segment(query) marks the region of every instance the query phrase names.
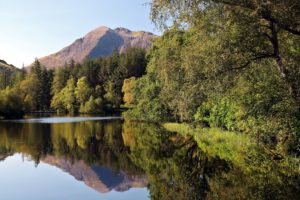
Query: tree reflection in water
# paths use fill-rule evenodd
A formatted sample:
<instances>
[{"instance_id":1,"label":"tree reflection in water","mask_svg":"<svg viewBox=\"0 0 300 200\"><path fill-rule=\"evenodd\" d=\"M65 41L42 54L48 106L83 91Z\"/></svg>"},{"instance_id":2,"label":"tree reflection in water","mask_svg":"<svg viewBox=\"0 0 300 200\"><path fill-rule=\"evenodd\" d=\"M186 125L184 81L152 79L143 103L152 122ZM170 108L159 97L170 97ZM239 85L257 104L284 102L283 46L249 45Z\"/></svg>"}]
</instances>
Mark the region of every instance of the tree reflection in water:
<instances>
[{"instance_id":1,"label":"tree reflection in water","mask_svg":"<svg viewBox=\"0 0 300 200\"><path fill-rule=\"evenodd\" d=\"M284 163L279 163L275 161L269 156L260 151L260 148L254 148L249 150L248 155L234 155L244 160L236 163L234 160L226 159L221 159L218 154L209 154L209 146L206 152L199 148L197 143L192 136L183 136L173 132L169 132L159 126L152 124L135 123L125 122L123 125L123 137L125 145L130 147L132 161L144 169L148 179L148 186L152 199L158 200L171 199L297 199L300 195L300 185L299 168L295 170ZM215 144L214 148L225 148L221 145Z\"/></svg>"}]
</instances>

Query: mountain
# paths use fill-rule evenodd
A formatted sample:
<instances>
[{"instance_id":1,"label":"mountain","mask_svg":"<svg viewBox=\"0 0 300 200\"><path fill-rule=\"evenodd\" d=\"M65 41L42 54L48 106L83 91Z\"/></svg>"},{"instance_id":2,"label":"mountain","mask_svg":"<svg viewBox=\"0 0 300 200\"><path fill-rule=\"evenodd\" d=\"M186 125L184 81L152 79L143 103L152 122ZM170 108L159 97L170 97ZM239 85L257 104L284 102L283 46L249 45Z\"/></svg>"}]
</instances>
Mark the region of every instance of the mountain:
<instances>
[{"instance_id":1,"label":"mountain","mask_svg":"<svg viewBox=\"0 0 300 200\"><path fill-rule=\"evenodd\" d=\"M86 59L91 59L111 55L116 49L121 53L125 51L129 47L140 47L146 49L150 47L154 38L157 36L149 32L139 31L138 32L129 30L124 28L120 28L112 29L103 26L96 29L90 32L82 38L78 39L70 45L64 48L58 52L45 57L39 58L40 63L48 68L53 68L61 66L70 61L73 60L80 63Z\"/></svg>"},{"instance_id":2,"label":"mountain","mask_svg":"<svg viewBox=\"0 0 300 200\"><path fill-rule=\"evenodd\" d=\"M42 162L50 165L55 166L60 169L74 177L76 180L84 182L88 186L101 193L106 193L112 190L118 191L120 192L128 190L131 188L142 188L147 186L147 180L145 176L135 177L137 176L130 176L126 175L123 171L116 173L112 170L110 168L96 165L89 166L85 162L81 160L72 162L68 160L54 156L46 156L42 161Z\"/></svg>"}]
</instances>

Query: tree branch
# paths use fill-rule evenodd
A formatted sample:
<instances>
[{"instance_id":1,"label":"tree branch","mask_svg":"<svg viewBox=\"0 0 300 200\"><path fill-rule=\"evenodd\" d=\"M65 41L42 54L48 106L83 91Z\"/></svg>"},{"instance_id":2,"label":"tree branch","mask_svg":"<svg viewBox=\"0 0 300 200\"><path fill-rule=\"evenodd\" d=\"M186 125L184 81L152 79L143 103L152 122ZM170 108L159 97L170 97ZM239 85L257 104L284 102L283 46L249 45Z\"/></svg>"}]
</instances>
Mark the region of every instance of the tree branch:
<instances>
[{"instance_id":1,"label":"tree branch","mask_svg":"<svg viewBox=\"0 0 300 200\"><path fill-rule=\"evenodd\" d=\"M235 67L231 68L221 71L216 72L213 76L207 76L202 80L206 80L218 77L228 72L235 70L240 70L246 68L253 62L259 60L270 58L276 58L274 54L266 53L260 53L262 54L258 54L249 60L244 64L238 67Z\"/></svg>"},{"instance_id":2,"label":"tree branch","mask_svg":"<svg viewBox=\"0 0 300 200\"><path fill-rule=\"evenodd\" d=\"M296 28L293 28L289 25L285 24L281 22L280 22L271 16L271 12L269 11L265 11L261 13L261 15L264 19L277 25L278 27L283 29L290 33L292 33L292 34L300 36L300 31L295 29Z\"/></svg>"},{"instance_id":3,"label":"tree branch","mask_svg":"<svg viewBox=\"0 0 300 200\"><path fill-rule=\"evenodd\" d=\"M222 72L222 73L230 71L235 70L243 69L247 67L253 62L255 61L264 59L269 58L274 58L275 56L274 54L270 54L264 53L265 54L261 54L256 56L249 60L244 64L241 66L233 68L228 69Z\"/></svg>"},{"instance_id":4,"label":"tree branch","mask_svg":"<svg viewBox=\"0 0 300 200\"><path fill-rule=\"evenodd\" d=\"M260 12L259 12L262 18L268 21L270 21L274 23L284 30L290 33L295 35L300 36L300 30L297 30L297 28L279 21L271 16L271 11L269 10L264 10ZM226 5L230 6L239 7L245 9L247 9L253 11L257 10L257 8L256 6L252 4L248 4L234 3L230 1L224 0L216 0L216 2L225 4ZM298 23L297 25L299 25Z\"/></svg>"}]
</instances>

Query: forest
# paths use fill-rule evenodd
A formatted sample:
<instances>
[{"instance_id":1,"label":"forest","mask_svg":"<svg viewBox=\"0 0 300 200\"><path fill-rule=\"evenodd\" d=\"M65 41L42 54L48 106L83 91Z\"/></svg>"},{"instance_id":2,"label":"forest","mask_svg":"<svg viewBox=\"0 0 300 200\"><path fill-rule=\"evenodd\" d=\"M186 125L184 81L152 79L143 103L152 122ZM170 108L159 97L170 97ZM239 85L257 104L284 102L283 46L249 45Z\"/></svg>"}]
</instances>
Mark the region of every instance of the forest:
<instances>
[{"instance_id":1,"label":"forest","mask_svg":"<svg viewBox=\"0 0 300 200\"><path fill-rule=\"evenodd\" d=\"M277 151L299 156L300 152L300 8L298 0L279 1L225 0L153 0L151 4L151 20L165 32L157 39L147 52L138 48L129 48L126 53L121 54L115 53L111 56L92 60L87 60L82 64L72 61L64 66L46 70L37 59L30 69L24 69L19 71L0 81L2 90L0 94L0 115L6 117L20 113L42 111L56 111L62 113L101 113L124 110L123 115L126 119L153 122L176 122L190 124L195 127L215 127L224 130L247 134L256 140L268 145Z\"/></svg>"},{"instance_id":2,"label":"forest","mask_svg":"<svg viewBox=\"0 0 300 200\"><path fill-rule=\"evenodd\" d=\"M77 113L97 113L116 112L120 110L123 103L123 99L122 86L125 79L132 77L141 77L145 72L147 62L144 49L138 48L128 48L125 54L120 54L116 51L112 56L101 58L94 60L87 60L81 64L71 61L63 66L53 69L47 69L37 60L28 68L24 68L13 73L8 74L4 71L0 72L0 84L2 89L0 96L0 115L6 117L18 115L22 113L39 112L52 112L76 114Z\"/></svg>"}]
</instances>

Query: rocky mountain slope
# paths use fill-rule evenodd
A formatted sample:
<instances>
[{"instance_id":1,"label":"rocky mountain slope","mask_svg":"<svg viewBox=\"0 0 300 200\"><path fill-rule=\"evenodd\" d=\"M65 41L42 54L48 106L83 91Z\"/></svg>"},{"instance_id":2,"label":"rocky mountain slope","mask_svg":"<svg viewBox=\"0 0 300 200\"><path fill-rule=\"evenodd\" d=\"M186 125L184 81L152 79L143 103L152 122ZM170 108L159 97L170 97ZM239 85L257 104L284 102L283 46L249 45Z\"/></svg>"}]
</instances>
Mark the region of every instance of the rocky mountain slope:
<instances>
[{"instance_id":1,"label":"rocky mountain slope","mask_svg":"<svg viewBox=\"0 0 300 200\"><path fill-rule=\"evenodd\" d=\"M50 55L39 59L42 65L46 66L48 68L55 68L61 66L70 61L73 60L80 63L85 59L91 59L111 55L116 49L121 53L125 51L129 47L139 47L147 49L151 46L153 40L156 36L152 33L141 31L137 32L122 28L111 29L107 27L100 27L92 31L82 38L76 40L75 42L56 53Z\"/></svg>"}]
</instances>

